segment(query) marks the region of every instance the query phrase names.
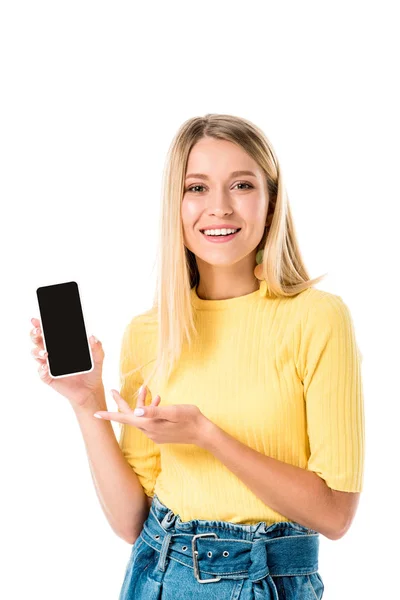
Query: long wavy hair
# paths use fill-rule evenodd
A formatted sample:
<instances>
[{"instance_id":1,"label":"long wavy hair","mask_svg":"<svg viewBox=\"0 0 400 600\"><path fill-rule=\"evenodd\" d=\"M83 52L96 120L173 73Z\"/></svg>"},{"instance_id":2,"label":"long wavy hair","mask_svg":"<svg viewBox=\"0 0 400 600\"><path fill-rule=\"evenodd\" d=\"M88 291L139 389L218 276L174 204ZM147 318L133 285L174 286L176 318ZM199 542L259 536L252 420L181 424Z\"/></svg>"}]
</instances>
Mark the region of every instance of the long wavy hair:
<instances>
[{"instance_id":1,"label":"long wavy hair","mask_svg":"<svg viewBox=\"0 0 400 600\"><path fill-rule=\"evenodd\" d=\"M153 305L147 314L158 322L158 340L157 355L151 362L155 361L154 369L142 380L146 386L156 373L168 381L181 355L183 345L186 341L190 348L196 329L193 308L191 304L191 289L199 283L199 272L194 254L184 244L181 206L184 193L186 170L190 151L199 140L206 137L229 141L239 145L256 161L265 174L269 195L267 226L257 248L257 252L263 248L262 274L267 283L269 294L278 297L294 296L321 281L327 273L314 279L310 279L302 258L296 235L293 219L278 160L270 142L262 131L248 120L227 114L207 114L203 117L194 117L185 121L176 134L169 148L163 173L157 256L157 279ZM128 377L133 371L120 374L121 378Z\"/></svg>"}]
</instances>

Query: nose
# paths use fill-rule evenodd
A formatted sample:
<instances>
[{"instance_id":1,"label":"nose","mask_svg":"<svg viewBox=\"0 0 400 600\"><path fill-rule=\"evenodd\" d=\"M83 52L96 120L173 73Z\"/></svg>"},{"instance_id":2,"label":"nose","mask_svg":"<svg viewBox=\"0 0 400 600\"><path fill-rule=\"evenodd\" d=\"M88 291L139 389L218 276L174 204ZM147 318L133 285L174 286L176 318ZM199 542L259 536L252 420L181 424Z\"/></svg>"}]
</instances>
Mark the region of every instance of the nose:
<instances>
[{"instance_id":1,"label":"nose","mask_svg":"<svg viewBox=\"0 0 400 600\"><path fill-rule=\"evenodd\" d=\"M228 193L222 189L218 190L209 197L209 203L207 209L208 214L213 215L220 216L228 215L232 214L232 203Z\"/></svg>"}]
</instances>

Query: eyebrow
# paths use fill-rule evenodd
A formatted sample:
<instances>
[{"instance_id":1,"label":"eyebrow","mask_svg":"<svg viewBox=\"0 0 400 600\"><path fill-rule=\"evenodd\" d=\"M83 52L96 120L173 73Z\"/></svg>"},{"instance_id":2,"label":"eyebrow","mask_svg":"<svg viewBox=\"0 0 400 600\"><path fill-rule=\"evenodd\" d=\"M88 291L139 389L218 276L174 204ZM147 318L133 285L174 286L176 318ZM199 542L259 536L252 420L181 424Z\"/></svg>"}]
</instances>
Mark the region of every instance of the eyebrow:
<instances>
[{"instance_id":1,"label":"eyebrow","mask_svg":"<svg viewBox=\"0 0 400 600\"><path fill-rule=\"evenodd\" d=\"M233 177L245 175L250 176L257 177L252 171L246 170L240 170L238 171L234 171L229 175ZM186 179L193 177L193 178L197 178L206 180L210 180L209 179L208 175L200 173L191 173L186 176Z\"/></svg>"}]
</instances>

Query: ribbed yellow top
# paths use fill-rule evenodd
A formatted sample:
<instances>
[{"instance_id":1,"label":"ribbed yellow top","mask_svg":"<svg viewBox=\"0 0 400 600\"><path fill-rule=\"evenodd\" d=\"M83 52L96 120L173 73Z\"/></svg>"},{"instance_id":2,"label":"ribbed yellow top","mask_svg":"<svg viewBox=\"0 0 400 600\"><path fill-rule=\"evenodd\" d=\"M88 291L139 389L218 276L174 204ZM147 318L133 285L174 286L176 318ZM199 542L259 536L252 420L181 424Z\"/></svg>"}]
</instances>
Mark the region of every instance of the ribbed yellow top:
<instances>
[{"instance_id":1,"label":"ribbed yellow top","mask_svg":"<svg viewBox=\"0 0 400 600\"><path fill-rule=\"evenodd\" d=\"M361 354L357 346L352 318L349 309L340 296L312 287L291 298L269 297L261 284L260 290L236 298L221 300L204 300L199 298L194 287L191 291L198 335L190 351L185 345L177 368L167 387L161 381L153 381L146 400L147 405L157 393L161 396L161 406L183 403L197 405L204 415L237 439L259 452L290 464L313 471L333 489L350 492L362 492L364 463L364 412L361 370ZM138 476L147 496L157 494L161 501L186 521L192 519L221 520L249 525L263 520L268 524L290 520L267 506L235 475L209 452L193 444L156 444L136 427L122 425L119 444L125 457ZM154 365L158 333L152 309L133 318L124 331L120 357L121 395L134 409L132 397ZM123 374L143 363L150 363L127 378Z\"/></svg>"}]
</instances>

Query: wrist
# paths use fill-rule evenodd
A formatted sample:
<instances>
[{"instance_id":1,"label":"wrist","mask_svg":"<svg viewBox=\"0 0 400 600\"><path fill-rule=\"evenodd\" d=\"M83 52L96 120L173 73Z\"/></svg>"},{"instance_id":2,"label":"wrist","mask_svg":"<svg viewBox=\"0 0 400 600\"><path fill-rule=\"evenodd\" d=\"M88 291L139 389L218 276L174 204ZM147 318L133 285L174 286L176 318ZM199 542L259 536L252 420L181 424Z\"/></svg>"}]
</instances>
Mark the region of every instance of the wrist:
<instances>
[{"instance_id":1,"label":"wrist","mask_svg":"<svg viewBox=\"0 0 400 600\"><path fill-rule=\"evenodd\" d=\"M219 428L213 421L204 416L200 427L199 428L199 435L198 446L208 451L211 447L212 441L215 438L216 432Z\"/></svg>"},{"instance_id":2,"label":"wrist","mask_svg":"<svg viewBox=\"0 0 400 600\"><path fill-rule=\"evenodd\" d=\"M96 411L108 411L107 406L105 398L105 393L104 386L100 386L99 388L90 393L86 401L81 405L73 404L73 409L76 415L77 416L89 414L93 416Z\"/></svg>"}]
</instances>

